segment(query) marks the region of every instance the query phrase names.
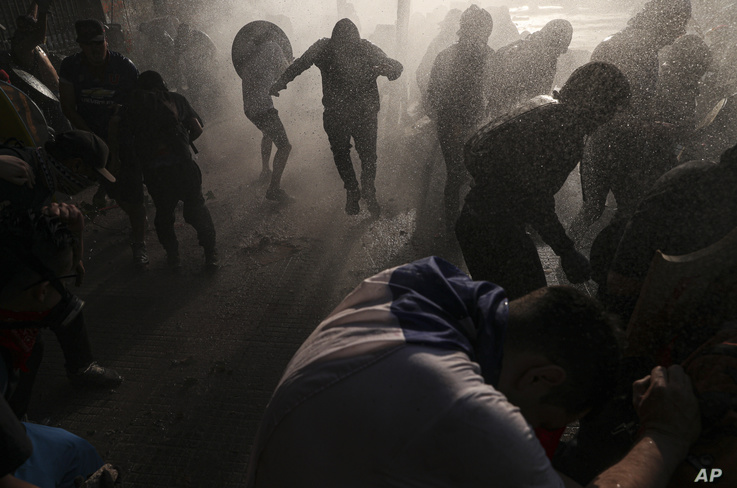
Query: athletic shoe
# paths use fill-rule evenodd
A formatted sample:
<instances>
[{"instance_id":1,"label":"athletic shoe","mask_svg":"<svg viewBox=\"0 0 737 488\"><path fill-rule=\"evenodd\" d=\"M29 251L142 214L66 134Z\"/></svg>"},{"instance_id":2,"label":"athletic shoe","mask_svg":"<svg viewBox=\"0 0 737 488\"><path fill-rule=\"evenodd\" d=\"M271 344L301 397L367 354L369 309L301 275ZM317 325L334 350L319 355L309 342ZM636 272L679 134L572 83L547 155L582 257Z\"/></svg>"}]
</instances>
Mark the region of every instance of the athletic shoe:
<instances>
[{"instance_id":1,"label":"athletic shoe","mask_svg":"<svg viewBox=\"0 0 737 488\"><path fill-rule=\"evenodd\" d=\"M367 207L370 213L374 217L379 217L381 210L375 195L366 198Z\"/></svg>"},{"instance_id":2,"label":"athletic shoe","mask_svg":"<svg viewBox=\"0 0 737 488\"><path fill-rule=\"evenodd\" d=\"M218 269L220 266L219 254L216 248L209 250L205 250L205 266L210 269Z\"/></svg>"},{"instance_id":3,"label":"athletic shoe","mask_svg":"<svg viewBox=\"0 0 737 488\"><path fill-rule=\"evenodd\" d=\"M66 374L70 381L74 386L89 388L113 388L120 385L123 379L115 370L101 366L96 362L91 362L88 366L81 368L75 372Z\"/></svg>"},{"instance_id":4,"label":"athletic shoe","mask_svg":"<svg viewBox=\"0 0 737 488\"><path fill-rule=\"evenodd\" d=\"M346 214L351 215L356 215L359 213L360 209L359 203L360 199L360 192L356 190L352 191L347 191L347 196L345 210Z\"/></svg>"},{"instance_id":5,"label":"athletic shoe","mask_svg":"<svg viewBox=\"0 0 737 488\"><path fill-rule=\"evenodd\" d=\"M135 265L140 267L144 267L149 264L149 259L147 254L147 250L145 242L139 243L131 243L131 247L133 252L133 260Z\"/></svg>"},{"instance_id":6,"label":"athletic shoe","mask_svg":"<svg viewBox=\"0 0 737 488\"><path fill-rule=\"evenodd\" d=\"M295 199L289 195L282 189L279 188L275 189L269 189L266 193L265 198L269 200L285 203L295 202Z\"/></svg>"}]
</instances>

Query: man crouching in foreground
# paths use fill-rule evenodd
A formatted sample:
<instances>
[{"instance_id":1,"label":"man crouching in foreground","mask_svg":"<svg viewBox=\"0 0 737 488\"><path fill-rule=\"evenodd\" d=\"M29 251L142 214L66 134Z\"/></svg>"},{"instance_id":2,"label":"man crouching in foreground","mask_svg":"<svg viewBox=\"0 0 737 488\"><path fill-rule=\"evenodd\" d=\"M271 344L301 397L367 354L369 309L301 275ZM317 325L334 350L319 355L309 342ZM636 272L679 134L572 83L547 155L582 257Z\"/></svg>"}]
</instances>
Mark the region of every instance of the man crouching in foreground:
<instances>
[{"instance_id":1,"label":"man crouching in foreground","mask_svg":"<svg viewBox=\"0 0 737 488\"><path fill-rule=\"evenodd\" d=\"M476 282L446 261L432 257L383 272L364 281L322 322L292 358L267 408L252 451L247 487L491 486L548 487L578 486L555 472L534 432L534 428L559 429L603 404L615 384L620 355L617 330L598 304L570 287L543 288L509 303L503 289L488 282ZM594 480L594 486L663 486L700 432L698 408L688 377L677 367L653 369L652 375L635 383L635 402L643 427L643 436L627 457Z\"/></svg>"}]
</instances>

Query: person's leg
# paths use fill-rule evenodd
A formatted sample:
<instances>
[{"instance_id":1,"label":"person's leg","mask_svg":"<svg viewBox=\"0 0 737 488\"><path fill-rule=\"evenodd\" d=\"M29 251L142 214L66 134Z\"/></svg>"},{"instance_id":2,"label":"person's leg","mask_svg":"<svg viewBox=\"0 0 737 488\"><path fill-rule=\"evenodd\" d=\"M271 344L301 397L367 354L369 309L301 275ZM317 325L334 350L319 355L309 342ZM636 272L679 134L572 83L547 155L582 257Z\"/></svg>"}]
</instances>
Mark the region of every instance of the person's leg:
<instances>
[{"instance_id":1,"label":"person's leg","mask_svg":"<svg viewBox=\"0 0 737 488\"><path fill-rule=\"evenodd\" d=\"M271 178L272 172L270 168L270 160L273 142L271 138L264 132L262 132L261 148L262 166L262 170L259 176L258 181L259 184L265 184Z\"/></svg>"},{"instance_id":2,"label":"person's leg","mask_svg":"<svg viewBox=\"0 0 737 488\"><path fill-rule=\"evenodd\" d=\"M460 212L460 189L463 184L466 172L463 164L463 149L465 142L465 130L458 124L448 121L439 121L438 126L438 138L446 166L446 181L444 191L444 203L446 230L451 233Z\"/></svg>"},{"instance_id":3,"label":"person's leg","mask_svg":"<svg viewBox=\"0 0 737 488\"><path fill-rule=\"evenodd\" d=\"M180 189L179 198L184 202L183 215L185 222L193 226L197 233L199 243L204 250L206 265L210 267L216 267L220 264L216 247L216 231L209 211L206 206L201 187L202 179L200 168L194 161L190 160L181 167L181 178L178 183Z\"/></svg>"},{"instance_id":4,"label":"person's leg","mask_svg":"<svg viewBox=\"0 0 737 488\"><path fill-rule=\"evenodd\" d=\"M26 361L26 365L27 371L21 371L18 376L18 381L10 396L7 400L8 404L18 418L22 418L26 414L31 397L33 386L44 355L45 344L41 333L39 333L36 338L30 357Z\"/></svg>"},{"instance_id":5,"label":"person's leg","mask_svg":"<svg viewBox=\"0 0 737 488\"><path fill-rule=\"evenodd\" d=\"M270 185L266 194L266 198L272 200L285 200L289 198L286 194L280 187L281 180L292 147L287 136L285 129L280 119L276 109L271 109L263 119L263 125L261 128L270 138L277 147L277 151L274 158Z\"/></svg>"},{"instance_id":6,"label":"person's leg","mask_svg":"<svg viewBox=\"0 0 737 488\"><path fill-rule=\"evenodd\" d=\"M361 161L361 197L365 200L372 215L378 216L380 212L380 207L376 198L375 180L377 167L377 113L360 114L355 122L354 128L352 133L357 151Z\"/></svg>"},{"instance_id":7,"label":"person's leg","mask_svg":"<svg viewBox=\"0 0 737 488\"><path fill-rule=\"evenodd\" d=\"M174 228L176 206L179 200L175 186L178 171L171 171L168 167L151 171L146 173L146 184L156 209L154 223L158 239L167 253L167 260L170 265L175 267L179 265L179 255L178 242Z\"/></svg>"},{"instance_id":8,"label":"person's leg","mask_svg":"<svg viewBox=\"0 0 737 488\"><path fill-rule=\"evenodd\" d=\"M67 300L63 300L51 313L59 313L59 326L51 327L58 340L64 356L67 375L71 382L77 386L90 387L116 387L122 382L122 378L116 371L101 366L94 360L84 318L83 310L77 311L75 316L67 324L63 323L69 310L74 308ZM77 298L72 296L68 300L75 300Z\"/></svg>"},{"instance_id":9,"label":"person's leg","mask_svg":"<svg viewBox=\"0 0 737 488\"><path fill-rule=\"evenodd\" d=\"M134 263L139 266L146 266L149 262L145 241L145 232L148 224L143 194L143 180L141 169L138 164L132 161L123 161L117 177L116 189L114 196L120 206L128 215L131 227L131 243Z\"/></svg>"},{"instance_id":10,"label":"person's leg","mask_svg":"<svg viewBox=\"0 0 737 488\"><path fill-rule=\"evenodd\" d=\"M518 298L547 284L541 262L534 243L525 230L524 223L515 222L512 212L501 215L486 215L482 218L465 206L456 225L456 235L471 276L475 280L483 280L492 282L501 286L505 289L510 300Z\"/></svg>"},{"instance_id":11,"label":"person's leg","mask_svg":"<svg viewBox=\"0 0 737 488\"><path fill-rule=\"evenodd\" d=\"M323 123L324 129L328 137L336 166L347 193L346 207L345 208L347 214L354 215L360 211L359 203L360 197L360 191L359 186L352 163L350 155L350 151L351 147L350 140L351 135L350 128L345 116L337 112L325 110L323 118Z\"/></svg>"}]
</instances>

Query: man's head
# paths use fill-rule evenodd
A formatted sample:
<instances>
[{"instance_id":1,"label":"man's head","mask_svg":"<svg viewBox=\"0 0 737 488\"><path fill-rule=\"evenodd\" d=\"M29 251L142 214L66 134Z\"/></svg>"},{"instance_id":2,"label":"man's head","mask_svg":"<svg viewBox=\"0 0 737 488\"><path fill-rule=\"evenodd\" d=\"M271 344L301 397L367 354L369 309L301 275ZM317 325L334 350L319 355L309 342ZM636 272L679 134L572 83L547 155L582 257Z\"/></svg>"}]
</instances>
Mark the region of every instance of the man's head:
<instances>
[{"instance_id":1,"label":"man's head","mask_svg":"<svg viewBox=\"0 0 737 488\"><path fill-rule=\"evenodd\" d=\"M104 25L99 20L93 19L80 20L75 22L75 28L77 36L77 41L87 61L94 66L99 66L104 64L108 56L108 45Z\"/></svg>"},{"instance_id":2,"label":"man's head","mask_svg":"<svg viewBox=\"0 0 737 488\"><path fill-rule=\"evenodd\" d=\"M599 303L573 288L556 286L541 289L509 303L509 318L505 342L502 367L498 387L534 427L553 429L562 427L593 409L601 407L615 389L620 361L620 334L613 319L606 314Z\"/></svg>"},{"instance_id":3,"label":"man's head","mask_svg":"<svg viewBox=\"0 0 737 488\"><path fill-rule=\"evenodd\" d=\"M493 21L491 16L488 11L480 8L474 4L464 11L460 18L460 27L458 33L460 42L465 42L473 44L485 45L488 41L488 39L491 34L493 26Z\"/></svg>"},{"instance_id":4,"label":"man's head","mask_svg":"<svg viewBox=\"0 0 737 488\"><path fill-rule=\"evenodd\" d=\"M52 140L45 143L45 150L65 167L73 173L94 181L101 177L113 184L116 180L106 168L109 152L107 145L100 137L90 132L79 130L73 130L59 134Z\"/></svg>"},{"instance_id":5,"label":"man's head","mask_svg":"<svg viewBox=\"0 0 737 488\"><path fill-rule=\"evenodd\" d=\"M703 76L712 64L712 55L710 50L706 43L699 36L692 34L679 37L672 45L668 51L661 67L662 71L661 76L671 77L674 81L682 83L696 82Z\"/></svg>"},{"instance_id":6,"label":"man's head","mask_svg":"<svg viewBox=\"0 0 737 488\"><path fill-rule=\"evenodd\" d=\"M152 70L148 70L140 74L136 82L136 88L141 90L152 91L162 91L167 92L168 88L160 73Z\"/></svg>"},{"instance_id":7,"label":"man's head","mask_svg":"<svg viewBox=\"0 0 737 488\"><path fill-rule=\"evenodd\" d=\"M356 25L349 18L343 18L336 23L331 34L331 41L336 45L340 47L352 46L360 42L361 39L359 31Z\"/></svg>"},{"instance_id":8,"label":"man's head","mask_svg":"<svg viewBox=\"0 0 737 488\"><path fill-rule=\"evenodd\" d=\"M575 70L560 91L558 97L561 102L571 107L580 121L589 125L592 130L612 119L617 112L629 104L630 94L630 85L624 74L612 64L603 62L591 62Z\"/></svg>"},{"instance_id":9,"label":"man's head","mask_svg":"<svg viewBox=\"0 0 737 488\"><path fill-rule=\"evenodd\" d=\"M24 210L9 208L0 212L0 308L18 312L45 312L57 305L65 292L62 281L72 273L75 265L73 258L74 247L77 243L76 237L58 219Z\"/></svg>"},{"instance_id":10,"label":"man's head","mask_svg":"<svg viewBox=\"0 0 737 488\"><path fill-rule=\"evenodd\" d=\"M538 37L545 48L559 55L567 52L569 46L572 39L573 31L573 27L569 21L562 19L556 19L549 22L539 31L532 36Z\"/></svg>"},{"instance_id":11,"label":"man's head","mask_svg":"<svg viewBox=\"0 0 737 488\"><path fill-rule=\"evenodd\" d=\"M646 32L653 41L657 50L669 45L677 38L686 33L686 25L691 16L691 0L650 0L644 5L639 13L628 22L628 26Z\"/></svg>"}]
</instances>

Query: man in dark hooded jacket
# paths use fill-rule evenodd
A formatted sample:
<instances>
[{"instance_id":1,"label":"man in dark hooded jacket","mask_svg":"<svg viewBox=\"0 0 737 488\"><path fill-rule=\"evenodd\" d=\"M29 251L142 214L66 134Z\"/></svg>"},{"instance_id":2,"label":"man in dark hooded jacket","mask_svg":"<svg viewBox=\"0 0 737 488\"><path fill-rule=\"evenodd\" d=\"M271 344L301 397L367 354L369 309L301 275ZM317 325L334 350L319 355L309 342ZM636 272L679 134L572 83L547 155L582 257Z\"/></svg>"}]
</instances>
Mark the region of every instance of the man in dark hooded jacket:
<instances>
[{"instance_id":1,"label":"man in dark hooded jacket","mask_svg":"<svg viewBox=\"0 0 737 488\"><path fill-rule=\"evenodd\" d=\"M484 126L467 143L465 149L465 165L475 180L456 226L456 234L470 273L474 279L492 281L504 287L511 298L516 298L546 285L546 278L534 243L526 231L526 225L530 224L561 259L561 266L572 283L583 282L589 278L589 264L586 258L575 249L573 241L567 236L556 214L554 197L582 157L585 137L602 124L608 122L629 99L629 86L623 74L609 63L589 63L576 70L559 93L557 100L544 96L534 98L518 109Z\"/></svg>"},{"instance_id":2,"label":"man in dark hooded jacket","mask_svg":"<svg viewBox=\"0 0 737 488\"><path fill-rule=\"evenodd\" d=\"M573 26L565 19L556 19L547 23L544 27L527 38L519 40L499 49L493 57L493 68L489 82L489 113L493 116L498 116L513 108L517 104L539 95L547 95L551 91L557 70L557 63L559 56L567 52L573 33Z\"/></svg>"},{"instance_id":3,"label":"man in dark hooded jacket","mask_svg":"<svg viewBox=\"0 0 737 488\"><path fill-rule=\"evenodd\" d=\"M632 101L629 112L636 115L649 112L656 92L659 68L658 51L674 42L676 38L686 33L685 27L691 15L691 7L690 0L651 0L645 4L639 13L629 20L626 28L601 42L592 53L591 61L600 61L612 63L628 78L632 92Z\"/></svg>"},{"instance_id":4,"label":"man in dark hooded jacket","mask_svg":"<svg viewBox=\"0 0 737 488\"><path fill-rule=\"evenodd\" d=\"M376 199L374 182L376 173L377 115L380 107L378 88L375 80L379 76L386 76L391 82L401 75L403 68L399 62L386 56L382 50L368 41L361 38L357 26L348 19L341 19L334 27L331 38L324 38L317 41L299 58L292 63L272 86L271 93L274 97L300 74L314 64L320 69L322 77L324 116L323 121L337 168L347 192L346 213L353 216L360 211L359 202L362 197L375 217L381 211ZM350 153L350 139L353 138L362 166L360 187L353 168Z\"/></svg>"},{"instance_id":5,"label":"man in dark hooded jacket","mask_svg":"<svg viewBox=\"0 0 737 488\"><path fill-rule=\"evenodd\" d=\"M459 203L461 187L467 177L463 165L463 146L468 138L481 123L485 112L486 99L485 80L488 72L487 64L494 51L486 45L493 28L492 17L487 11L473 5L463 12L460 20L459 41L438 54L434 62L426 95L431 117L436 122L438 138L446 165L447 174L444 194L446 230L451 230L459 214Z\"/></svg>"}]
</instances>

